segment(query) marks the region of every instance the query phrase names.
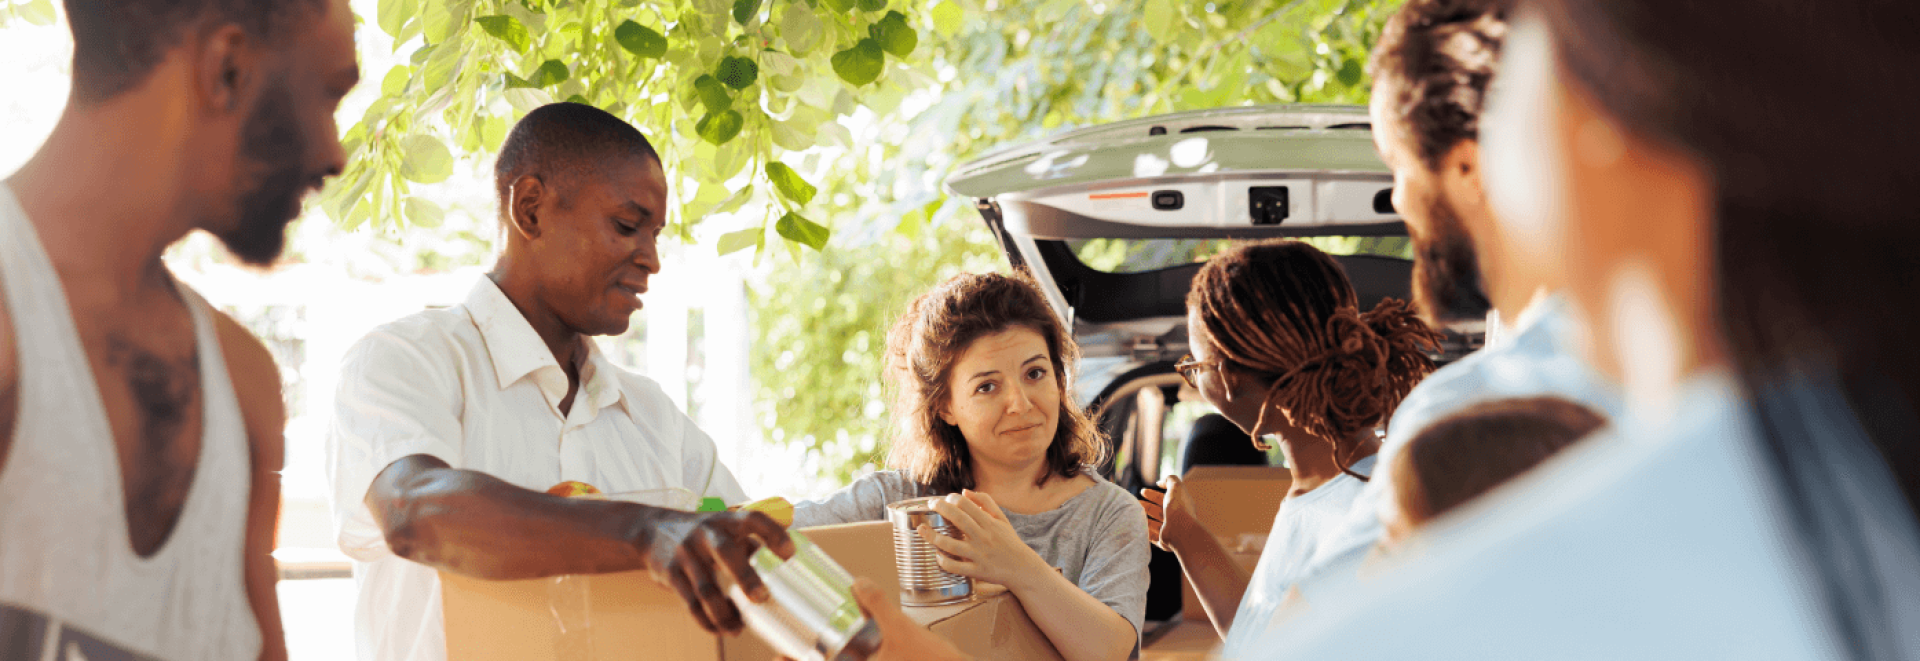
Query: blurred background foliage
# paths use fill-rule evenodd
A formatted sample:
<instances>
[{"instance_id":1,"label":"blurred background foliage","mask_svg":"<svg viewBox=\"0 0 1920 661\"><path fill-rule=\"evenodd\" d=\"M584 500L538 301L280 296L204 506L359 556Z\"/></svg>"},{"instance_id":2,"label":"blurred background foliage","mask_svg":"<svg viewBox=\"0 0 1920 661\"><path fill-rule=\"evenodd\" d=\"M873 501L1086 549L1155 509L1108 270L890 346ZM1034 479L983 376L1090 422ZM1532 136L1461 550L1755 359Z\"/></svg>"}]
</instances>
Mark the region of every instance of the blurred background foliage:
<instances>
[{"instance_id":1,"label":"blurred background foliage","mask_svg":"<svg viewBox=\"0 0 1920 661\"><path fill-rule=\"evenodd\" d=\"M491 210L447 207L413 188L484 173L514 120L538 105L565 99L592 104L631 120L654 141L669 169L677 238L699 250L754 251L750 289L754 417L769 439L815 451L843 479L872 467L884 453L887 417L879 376L885 331L908 300L955 272L1005 268L1006 262L967 200L948 198L941 183L957 164L993 150L1069 129L1172 111L1279 102L1366 103L1369 88L1363 65L1382 23L1401 0L374 0L356 3L360 21L391 39L362 40L361 49L392 48L364 78L379 93L358 117L342 119L351 165L320 199L338 237L385 237L369 250L401 270L442 270L490 260ZM0 0L0 24L56 22L55 0ZM1079 246L1083 254L1118 265L1140 257L1125 246L1096 243ZM1218 246L1181 246L1200 259Z\"/></svg>"},{"instance_id":2,"label":"blurred background foliage","mask_svg":"<svg viewBox=\"0 0 1920 661\"><path fill-rule=\"evenodd\" d=\"M845 479L883 464L887 419L880 374L885 331L910 299L956 271L1006 267L1005 259L967 200L949 198L939 185L956 164L992 150L1073 128L1167 112L1249 104L1291 102L1366 104L1369 88L1363 65L1382 24L1399 0L1307 0L1242 2L942 0L928 9L907 12L936 19L957 9L959 23L931 30L924 55L939 84L910 97L894 112L877 117L858 148L829 162L822 195L833 199L828 213L838 233L831 249L795 264L782 263L756 284L752 297L757 336L753 360L758 418L771 439L812 447ZM1109 244L1082 247L1103 253L1116 269L1132 258L1126 247ZM1404 246L1341 246L1348 251L1402 254ZM1203 258L1218 247L1191 246L1192 257Z\"/></svg>"}]
</instances>

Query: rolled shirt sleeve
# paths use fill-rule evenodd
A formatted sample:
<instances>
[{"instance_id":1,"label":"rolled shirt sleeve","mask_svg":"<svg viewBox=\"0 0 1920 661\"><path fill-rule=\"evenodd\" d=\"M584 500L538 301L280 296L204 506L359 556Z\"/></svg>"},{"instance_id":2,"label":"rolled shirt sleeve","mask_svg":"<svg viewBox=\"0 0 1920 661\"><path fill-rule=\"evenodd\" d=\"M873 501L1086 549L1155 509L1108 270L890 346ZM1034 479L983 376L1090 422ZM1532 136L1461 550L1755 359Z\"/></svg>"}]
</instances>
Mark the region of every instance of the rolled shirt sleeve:
<instances>
[{"instance_id":1,"label":"rolled shirt sleeve","mask_svg":"<svg viewBox=\"0 0 1920 661\"><path fill-rule=\"evenodd\" d=\"M393 556L364 499L373 479L394 461L412 455L430 455L457 467L460 463L462 393L450 360L435 360L422 346L384 327L357 341L344 358L332 419L327 436L327 469L331 488L329 495L338 546L351 559L367 562Z\"/></svg>"}]
</instances>

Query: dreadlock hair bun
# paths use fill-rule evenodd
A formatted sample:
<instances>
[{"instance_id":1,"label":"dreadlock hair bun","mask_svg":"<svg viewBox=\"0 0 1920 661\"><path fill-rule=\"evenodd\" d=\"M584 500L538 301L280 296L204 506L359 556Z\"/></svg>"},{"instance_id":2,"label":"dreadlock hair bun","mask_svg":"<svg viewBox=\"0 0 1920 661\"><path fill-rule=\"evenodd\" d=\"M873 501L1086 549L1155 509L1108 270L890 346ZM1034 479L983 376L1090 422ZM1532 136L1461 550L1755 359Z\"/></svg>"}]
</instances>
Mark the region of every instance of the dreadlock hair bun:
<instances>
[{"instance_id":1,"label":"dreadlock hair bun","mask_svg":"<svg viewBox=\"0 0 1920 661\"><path fill-rule=\"evenodd\" d=\"M1343 439L1384 422L1414 385L1435 369L1425 351L1437 346L1440 337L1406 302L1388 298L1366 313L1358 311L1357 295L1340 264L1321 250L1300 241L1278 240L1243 245L1210 260L1196 276L1187 301L1212 348L1229 366L1271 381L1257 428L1264 425L1266 411L1275 408L1284 411L1293 425L1324 438Z\"/></svg>"}]
</instances>

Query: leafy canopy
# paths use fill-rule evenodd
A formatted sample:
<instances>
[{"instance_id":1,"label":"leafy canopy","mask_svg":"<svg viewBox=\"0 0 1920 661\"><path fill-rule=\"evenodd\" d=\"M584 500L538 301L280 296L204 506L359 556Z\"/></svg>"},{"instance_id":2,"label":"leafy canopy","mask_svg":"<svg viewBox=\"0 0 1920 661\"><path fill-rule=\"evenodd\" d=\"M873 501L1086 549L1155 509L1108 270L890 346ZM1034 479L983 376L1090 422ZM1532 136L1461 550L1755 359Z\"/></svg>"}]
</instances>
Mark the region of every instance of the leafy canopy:
<instances>
[{"instance_id":1,"label":"leafy canopy","mask_svg":"<svg viewBox=\"0 0 1920 661\"><path fill-rule=\"evenodd\" d=\"M690 240L693 227L708 214L738 210L757 199L766 213L757 233L725 241L731 248L764 247L768 228L794 243L822 250L832 230L806 217L815 185L779 158L821 146L852 147L850 135L833 121L868 106L876 95L895 97L933 81L907 64L920 48L914 16L876 0L378 0L375 22L409 58L381 76L381 95L343 135L350 166L322 195L323 209L345 228L429 223L433 215L414 212L432 204L411 194L411 184L435 183L450 176L453 150L484 157L496 151L516 118L540 105L563 100L595 105L641 126L664 157L678 202L677 235Z\"/></svg>"}]
</instances>

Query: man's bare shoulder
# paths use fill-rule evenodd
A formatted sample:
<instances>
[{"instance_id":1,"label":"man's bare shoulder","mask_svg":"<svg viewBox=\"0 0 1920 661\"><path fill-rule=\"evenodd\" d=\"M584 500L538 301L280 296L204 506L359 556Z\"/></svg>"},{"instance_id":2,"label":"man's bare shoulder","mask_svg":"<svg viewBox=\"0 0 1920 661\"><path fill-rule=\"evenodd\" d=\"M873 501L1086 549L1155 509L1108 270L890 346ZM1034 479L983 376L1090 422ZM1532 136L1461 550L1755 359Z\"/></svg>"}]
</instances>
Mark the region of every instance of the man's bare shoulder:
<instances>
[{"instance_id":1,"label":"man's bare shoulder","mask_svg":"<svg viewBox=\"0 0 1920 661\"><path fill-rule=\"evenodd\" d=\"M283 465L285 412L279 368L265 344L228 315L215 311L213 315L218 339L235 395L242 411L257 467L269 470L279 470Z\"/></svg>"}]
</instances>

